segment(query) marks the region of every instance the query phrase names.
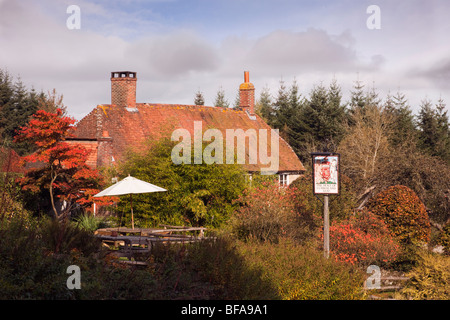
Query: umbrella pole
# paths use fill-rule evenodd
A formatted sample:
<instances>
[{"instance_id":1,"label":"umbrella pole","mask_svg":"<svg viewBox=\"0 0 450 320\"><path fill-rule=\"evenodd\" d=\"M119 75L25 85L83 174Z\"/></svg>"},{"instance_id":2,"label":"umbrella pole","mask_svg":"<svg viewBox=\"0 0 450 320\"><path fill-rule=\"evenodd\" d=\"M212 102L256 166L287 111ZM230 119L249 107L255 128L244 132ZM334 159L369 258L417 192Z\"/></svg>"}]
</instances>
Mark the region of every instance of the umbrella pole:
<instances>
[{"instance_id":1,"label":"umbrella pole","mask_svg":"<svg viewBox=\"0 0 450 320\"><path fill-rule=\"evenodd\" d=\"M133 230L134 228L134 220L133 211L132 198L132 194L130 194L131 211L132 227Z\"/></svg>"}]
</instances>

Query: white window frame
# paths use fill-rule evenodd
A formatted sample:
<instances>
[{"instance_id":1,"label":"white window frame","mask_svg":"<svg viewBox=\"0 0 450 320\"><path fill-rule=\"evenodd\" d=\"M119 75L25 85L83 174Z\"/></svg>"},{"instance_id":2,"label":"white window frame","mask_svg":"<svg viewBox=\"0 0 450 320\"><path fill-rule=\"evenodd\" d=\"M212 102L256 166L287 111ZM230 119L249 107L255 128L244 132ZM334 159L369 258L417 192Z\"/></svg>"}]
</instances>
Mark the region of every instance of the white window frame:
<instances>
[{"instance_id":1,"label":"white window frame","mask_svg":"<svg viewBox=\"0 0 450 320\"><path fill-rule=\"evenodd\" d=\"M288 186L289 184L289 174L284 173L280 173L282 174L279 174L279 185L285 187L283 186Z\"/></svg>"}]
</instances>

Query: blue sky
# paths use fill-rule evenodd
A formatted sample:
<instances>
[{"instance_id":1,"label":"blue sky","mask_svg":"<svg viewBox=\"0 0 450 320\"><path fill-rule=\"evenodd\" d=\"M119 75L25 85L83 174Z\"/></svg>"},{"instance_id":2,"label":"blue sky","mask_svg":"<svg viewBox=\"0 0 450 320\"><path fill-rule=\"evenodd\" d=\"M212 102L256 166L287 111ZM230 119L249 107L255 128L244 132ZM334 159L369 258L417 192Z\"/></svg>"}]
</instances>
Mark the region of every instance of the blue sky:
<instances>
[{"instance_id":1,"label":"blue sky","mask_svg":"<svg viewBox=\"0 0 450 320\"><path fill-rule=\"evenodd\" d=\"M406 95L415 112L421 100L427 97L435 103L441 96L448 105L450 101L450 21L447 16L450 11L450 2L443 0L400 0L396 1L320 0L316 1L290 0L166 0L103 0L93 1L60 0L22 1L0 0L0 68L5 68L14 76L19 76L27 86L46 91L54 88L63 95L70 114L79 119L98 105L110 101L110 71L136 70L138 78L137 102L193 104L195 91L200 90L204 93L207 105L211 105L218 89L223 88L229 101L234 101L245 70L250 70L250 80L255 84L257 97L265 85L275 95L282 78L288 86L295 79L306 97L314 85L321 83L327 85L335 77L346 98L355 80L360 79L368 89L374 87L382 98L400 91ZM68 30L66 22L70 15L66 11L71 4L80 7L80 29ZM365 11L374 4L380 8L380 29L371 30L365 24L371 15Z\"/></svg>"}]
</instances>

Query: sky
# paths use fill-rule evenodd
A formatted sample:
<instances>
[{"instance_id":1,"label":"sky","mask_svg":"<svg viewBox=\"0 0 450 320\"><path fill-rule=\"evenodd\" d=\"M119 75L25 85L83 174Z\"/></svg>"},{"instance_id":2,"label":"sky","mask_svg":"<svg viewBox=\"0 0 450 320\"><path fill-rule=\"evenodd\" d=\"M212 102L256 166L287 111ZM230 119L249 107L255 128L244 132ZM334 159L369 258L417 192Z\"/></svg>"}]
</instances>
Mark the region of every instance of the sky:
<instances>
[{"instance_id":1,"label":"sky","mask_svg":"<svg viewBox=\"0 0 450 320\"><path fill-rule=\"evenodd\" d=\"M94 1L58 0L0 0L0 67L22 81L27 87L46 92L55 89L58 94L62 95L69 114L79 120L98 105L111 103L110 76L112 71L137 71L137 102L185 104L193 104L196 91L202 91L206 105L212 105L218 90L223 89L229 102L233 104L244 79L244 71L250 71L250 80L255 86L257 99L265 86L275 98L282 79L289 88L295 79L302 95L307 98L313 87L322 84L327 87L334 78L341 87L345 103L356 80L361 81L367 90L374 89L382 99L399 92L405 95L413 112L417 113L422 100L428 99L435 103L441 98L450 106L450 1L444 0L315 0L100 0ZM79 8L78 13L69 9L73 4Z\"/></svg>"}]
</instances>

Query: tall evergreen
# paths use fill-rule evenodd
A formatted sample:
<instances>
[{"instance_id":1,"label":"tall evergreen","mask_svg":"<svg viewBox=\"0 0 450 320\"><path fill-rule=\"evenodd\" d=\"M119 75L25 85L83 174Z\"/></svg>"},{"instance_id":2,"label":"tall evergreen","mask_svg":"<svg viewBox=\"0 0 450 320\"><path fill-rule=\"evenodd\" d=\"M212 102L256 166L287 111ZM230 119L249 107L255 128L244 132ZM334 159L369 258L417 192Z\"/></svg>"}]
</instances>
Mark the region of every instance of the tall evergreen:
<instances>
[{"instance_id":1,"label":"tall evergreen","mask_svg":"<svg viewBox=\"0 0 450 320\"><path fill-rule=\"evenodd\" d=\"M336 150L338 144L343 137L345 130L346 116L345 111L345 107L341 102L342 97L340 89L335 80L333 80L328 90L321 84L314 87L311 92L309 98L306 102L303 108L301 117L303 122L304 139L305 143L309 143L311 147L315 149L314 151L328 151L332 152Z\"/></svg>"},{"instance_id":2,"label":"tall evergreen","mask_svg":"<svg viewBox=\"0 0 450 320\"><path fill-rule=\"evenodd\" d=\"M256 113L261 117L271 126L275 116L274 110L272 104L272 98L270 92L270 90L266 85L262 90L259 98L256 105Z\"/></svg>"},{"instance_id":3,"label":"tall evergreen","mask_svg":"<svg viewBox=\"0 0 450 320\"><path fill-rule=\"evenodd\" d=\"M447 115L447 111L444 111L445 107L444 101L441 98L434 107L432 103L428 98L422 101L420 110L417 119L417 123L419 130L419 147L431 155L440 157L449 163L450 151L450 135L449 120Z\"/></svg>"},{"instance_id":4,"label":"tall evergreen","mask_svg":"<svg viewBox=\"0 0 450 320\"><path fill-rule=\"evenodd\" d=\"M359 80L359 79L355 81L353 86L353 90L350 91L351 95L351 100L349 104L349 112L352 113L357 109L364 109L364 108L366 104L366 95L364 91L365 86L362 81Z\"/></svg>"},{"instance_id":5,"label":"tall evergreen","mask_svg":"<svg viewBox=\"0 0 450 320\"><path fill-rule=\"evenodd\" d=\"M27 124L32 114L34 114L38 109L39 99L43 97L43 94L37 94L34 89L28 90L20 79L19 79L14 82L8 72L0 69L0 132L3 145L4 144L11 145L19 154L23 154L29 151L29 147L24 144L18 144L12 145L11 143L19 128Z\"/></svg>"},{"instance_id":6,"label":"tall evergreen","mask_svg":"<svg viewBox=\"0 0 450 320\"><path fill-rule=\"evenodd\" d=\"M273 120L272 125L276 128L281 129L286 123L286 116L288 115L289 105L289 96L284 80L280 80L280 83L277 97L273 104L273 110L275 114L275 118Z\"/></svg>"},{"instance_id":7,"label":"tall evergreen","mask_svg":"<svg viewBox=\"0 0 450 320\"><path fill-rule=\"evenodd\" d=\"M416 143L416 133L413 114L404 94L398 92L394 97L388 94L386 102L384 104L384 109L386 113L390 118L390 124L389 129L391 133L390 136L390 142L394 147L412 145L413 147Z\"/></svg>"},{"instance_id":8,"label":"tall evergreen","mask_svg":"<svg viewBox=\"0 0 450 320\"><path fill-rule=\"evenodd\" d=\"M447 114L447 110L445 110L446 105L441 97L436 105L436 112L438 132L440 138L438 141L436 148L436 155L440 157L449 163L450 163L450 133L449 118Z\"/></svg>"}]
</instances>

